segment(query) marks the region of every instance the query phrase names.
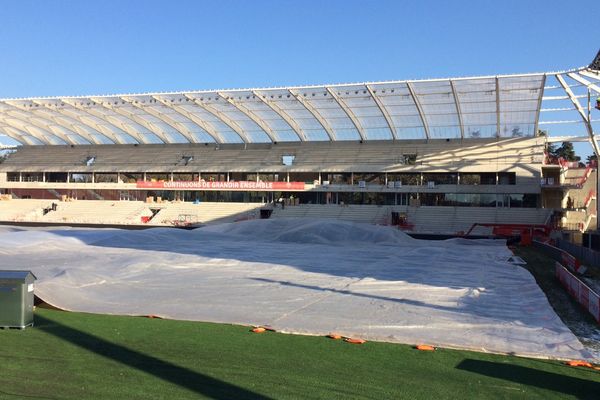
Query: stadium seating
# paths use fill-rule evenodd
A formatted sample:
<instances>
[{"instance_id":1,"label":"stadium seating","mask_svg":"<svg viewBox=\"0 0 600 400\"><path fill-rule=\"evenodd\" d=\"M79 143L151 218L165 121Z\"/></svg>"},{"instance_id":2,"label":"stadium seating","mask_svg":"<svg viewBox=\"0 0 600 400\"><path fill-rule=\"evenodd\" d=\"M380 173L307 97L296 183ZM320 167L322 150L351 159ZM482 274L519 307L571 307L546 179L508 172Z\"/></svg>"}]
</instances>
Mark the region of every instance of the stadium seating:
<instances>
[{"instance_id":1,"label":"stadium seating","mask_svg":"<svg viewBox=\"0 0 600 400\"><path fill-rule=\"evenodd\" d=\"M187 220L193 223L201 223L206 224L226 222L231 222L248 219L252 219L260 217L260 209L263 204L257 203L215 203L205 202L197 204L186 202L173 202L175 203L162 204L155 206L161 210L149 222L150 225L172 225L174 221Z\"/></svg>"},{"instance_id":2,"label":"stadium seating","mask_svg":"<svg viewBox=\"0 0 600 400\"><path fill-rule=\"evenodd\" d=\"M391 212L395 211L407 214L407 222L411 225L414 232L440 234L454 234L458 232L467 232L474 223L531 224L546 224L551 210L530 208L509 208L467 207L425 207L350 205L346 206L332 205L300 205L282 209L278 208L273 212L273 218L298 218L302 217L319 218L329 218L360 222L387 224L391 223ZM491 229L479 228L474 233L487 234L491 233Z\"/></svg>"},{"instance_id":3,"label":"stadium seating","mask_svg":"<svg viewBox=\"0 0 600 400\"><path fill-rule=\"evenodd\" d=\"M0 221L24 221L41 217L43 213L43 209L51 205L52 201L48 200L16 199L8 200L0 201Z\"/></svg>"},{"instance_id":4,"label":"stadium seating","mask_svg":"<svg viewBox=\"0 0 600 400\"><path fill-rule=\"evenodd\" d=\"M57 210L48 213L40 217L27 219L30 221L42 222L65 223L106 224L139 224L142 216L152 214L143 202L135 201L106 201L92 200L76 201L57 202Z\"/></svg>"}]
</instances>

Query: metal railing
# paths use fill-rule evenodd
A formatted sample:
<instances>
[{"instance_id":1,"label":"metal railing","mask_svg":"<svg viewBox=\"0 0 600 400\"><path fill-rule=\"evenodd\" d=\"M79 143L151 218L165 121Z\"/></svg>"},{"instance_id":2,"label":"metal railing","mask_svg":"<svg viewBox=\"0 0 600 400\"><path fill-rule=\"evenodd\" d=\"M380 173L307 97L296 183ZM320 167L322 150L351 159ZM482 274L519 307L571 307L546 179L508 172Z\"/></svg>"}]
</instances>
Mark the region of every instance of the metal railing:
<instances>
[{"instance_id":1,"label":"metal railing","mask_svg":"<svg viewBox=\"0 0 600 400\"><path fill-rule=\"evenodd\" d=\"M578 259L584 264L589 267L600 268L600 252L595 250L591 249L575 244L563 239L557 239L556 243L557 247L561 249L566 251Z\"/></svg>"}]
</instances>

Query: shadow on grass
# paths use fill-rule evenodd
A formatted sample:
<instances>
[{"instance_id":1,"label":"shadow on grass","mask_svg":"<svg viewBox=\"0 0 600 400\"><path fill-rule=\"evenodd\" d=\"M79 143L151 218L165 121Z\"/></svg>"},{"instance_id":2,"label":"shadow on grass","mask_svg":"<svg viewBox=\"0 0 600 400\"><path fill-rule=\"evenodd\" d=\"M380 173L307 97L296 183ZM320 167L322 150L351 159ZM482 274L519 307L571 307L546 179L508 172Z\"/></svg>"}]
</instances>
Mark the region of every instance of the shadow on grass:
<instances>
[{"instance_id":1,"label":"shadow on grass","mask_svg":"<svg viewBox=\"0 0 600 400\"><path fill-rule=\"evenodd\" d=\"M217 400L242 399L269 400L270 398L231 384L176 365L105 340L101 338L64 325L36 314L35 320L37 329L101 356L121 363L129 367L134 368L207 397Z\"/></svg>"},{"instance_id":2,"label":"shadow on grass","mask_svg":"<svg viewBox=\"0 0 600 400\"><path fill-rule=\"evenodd\" d=\"M457 369L471 372L486 376L505 380L529 386L533 386L570 395L582 399L597 399L600 392L600 382L559 374L511 364L505 364L480 360L467 359L458 364Z\"/></svg>"}]
</instances>

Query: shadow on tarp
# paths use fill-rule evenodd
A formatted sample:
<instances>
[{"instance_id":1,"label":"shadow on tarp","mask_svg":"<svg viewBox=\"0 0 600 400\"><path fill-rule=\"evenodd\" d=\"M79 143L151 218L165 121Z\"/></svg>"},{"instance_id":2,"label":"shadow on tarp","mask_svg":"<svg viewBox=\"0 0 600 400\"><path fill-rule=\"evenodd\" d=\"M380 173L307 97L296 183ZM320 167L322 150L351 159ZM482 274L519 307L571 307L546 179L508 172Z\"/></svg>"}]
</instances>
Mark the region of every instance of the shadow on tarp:
<instances>
[{"instance_id":1,"label":"shadow on tarp","mask_svg":"<svg viewBox=\"0 0 600 400\"><path fill-rule=\"evenodd\" d=\"M449 283L447 276L442 277L427 272L423 264L422 255L437 251L438 255L444 253L448 263L464 263L462 247L457 247L454 255L447 254L447 248L439 248L439 242L420 240L421 246L416 248L421 253L413 254L414 246L398 247L388 244L384 248L389 249L389 254L375 262L367 248L358 249L348 244L348 256L363 266L359 269L349 267L339 260L339 252L330 249L339 247L339 243L300 243L284 241L257 241L251 236L241 242L236 235L206 232L202 228L190 231L165 228L142 230L144 231L59 229L46 231L59 237L73 238L95 248L125 249L162 252L218 259L230 259L245 262L254 262L278 265L284 263L289 266L304 271L353 278L368 278L393 281L409 279L411 283L455 289L463 289L467 287L458 279ZM457 244L469 245L477 243L468 239L455 239ZM402 258L402 270L397 269L398 260L394 254ZM355 224L359 227L366 224Z\"/></svg>"},{"instance_id":2,"label":"shadow on tarp","mask_svg":"<svg viewBox=\"0 0 600 400\"><path fill-rule=\"evenodd\" d=\"M467 359L459 363L456 368L460 370L529 386L533 386L544 389L566 394L581 399L597 399L600 392L600 382L535 369L527 367L481 360ZM599 376L594 370L585 371L590 373L590 376Z\"/></svg>"},{"instance_id":3,"label":"shadow on tarp","mask_svg":"<svg viewBox=\"0 0 600 400\"><path fill-rule=\"evenodd\" d=\"M36 314L35 318L36 328L88 351L152 375L158 378L207 397L217 400L242 399L269 400L270 398L226 382L208 376L154 357L105 340L91 334L70 327Z\"/></svg>"}]
</instances>

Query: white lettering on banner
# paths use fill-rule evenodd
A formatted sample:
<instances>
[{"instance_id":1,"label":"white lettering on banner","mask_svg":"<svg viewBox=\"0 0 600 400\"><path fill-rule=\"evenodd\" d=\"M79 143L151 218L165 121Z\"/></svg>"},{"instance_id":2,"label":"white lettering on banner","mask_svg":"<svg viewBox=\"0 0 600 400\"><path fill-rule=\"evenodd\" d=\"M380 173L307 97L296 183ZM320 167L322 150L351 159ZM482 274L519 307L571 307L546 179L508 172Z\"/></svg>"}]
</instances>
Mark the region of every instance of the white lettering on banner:
<instances>
[{"instance_id":1,"label":"white lettering on banner","mask_svg":"<svg viewBox=\"0 0 600 400\"><path fill-rule=\"evenodd\" d=\"M236 181L220 182L222 181L166 181L154 182L138 181L136 184L137 188L156 189L185 189L208 190L295 190L304 190L305 186L304 182L290 182Z\"/></svg>"}]
</instances>

